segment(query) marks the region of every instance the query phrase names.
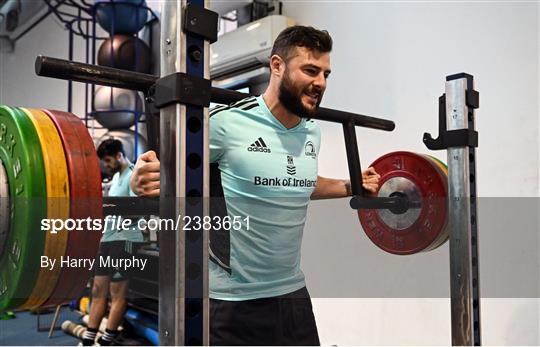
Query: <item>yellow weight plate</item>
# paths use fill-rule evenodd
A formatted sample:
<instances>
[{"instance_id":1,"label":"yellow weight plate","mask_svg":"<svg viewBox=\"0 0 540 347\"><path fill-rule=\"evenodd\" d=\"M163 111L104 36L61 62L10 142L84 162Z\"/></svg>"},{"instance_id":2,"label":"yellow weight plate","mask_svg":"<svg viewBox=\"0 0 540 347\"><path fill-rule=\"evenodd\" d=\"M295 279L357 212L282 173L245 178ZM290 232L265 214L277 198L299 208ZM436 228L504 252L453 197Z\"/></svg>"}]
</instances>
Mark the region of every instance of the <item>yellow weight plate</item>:
<instances>
[{"instance_id":1,"label":"yellow weight plate","mask_svg":"<svg viewBox=\"0 0 540 347\"><path fill-rule=\"evenodd\" d=\"M47 202L47 219L69 219L69 186L68 171L62 142L54 124L42 110L21 108L31 120L37 132L42 149L46 178ZM55 287L61 271L60 263L61 257L65 252L68 239L68 232L64 229L55 234L48 231L36 230L36 232L45 232L45 243L42 255L56 260L54 267L40 267L36 283L30 296L22 307L28 309L38 307L48 299Z\"/></svg>"},{"instance_id":2,"label":"yellow weight plate","mask_svg":"<svg viewBox=\"0 0 540 347\"><path fill-rule=\"evenodd\" d=\"M447 220L444 227L444 232L440 234L440 235L434 242L426 251L430 251L435 249L439 247L447 241L449 236L448 224L448 220ZM435 157L427 154L422 155L429 160L439 168L444 177L445 180L448 180L448 169L446 165L442 161Z\"/></svg>"},{"instance_id":3,"label":"yellow weight plate","mask_svg":"<svg viewBox=\"0 0 540 347\"><path fill-rule=\"evenodd\" d=\"M448 176L448 169L446 165L446 164L437 158L433 156L429 155L425 155L428 157L434 162L435 162L440 169Z\"/></svg>"}]
</instances>

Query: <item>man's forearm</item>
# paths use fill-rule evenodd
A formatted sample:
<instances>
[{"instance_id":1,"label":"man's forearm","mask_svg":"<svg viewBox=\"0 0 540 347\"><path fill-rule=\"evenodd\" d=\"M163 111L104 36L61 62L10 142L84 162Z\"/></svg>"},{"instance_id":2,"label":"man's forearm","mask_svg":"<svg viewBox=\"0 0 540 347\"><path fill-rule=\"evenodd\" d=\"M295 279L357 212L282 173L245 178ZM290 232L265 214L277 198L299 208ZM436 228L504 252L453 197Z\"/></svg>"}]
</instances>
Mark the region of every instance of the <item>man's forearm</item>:
<instances>
[{"instance_id":1,"label":"man's forearm","mask_svg":"<svg viewBox=\"0 0 540 347\"><path fill-rule=\"evenodd\" d=\"M339 179L334 179L318 176L317 181L317 185L314 191L311 196L311 199L315 200L318 199L322 199L341 198L351 196L351 188L349 180Z\"/></svg>"}]
</instances>

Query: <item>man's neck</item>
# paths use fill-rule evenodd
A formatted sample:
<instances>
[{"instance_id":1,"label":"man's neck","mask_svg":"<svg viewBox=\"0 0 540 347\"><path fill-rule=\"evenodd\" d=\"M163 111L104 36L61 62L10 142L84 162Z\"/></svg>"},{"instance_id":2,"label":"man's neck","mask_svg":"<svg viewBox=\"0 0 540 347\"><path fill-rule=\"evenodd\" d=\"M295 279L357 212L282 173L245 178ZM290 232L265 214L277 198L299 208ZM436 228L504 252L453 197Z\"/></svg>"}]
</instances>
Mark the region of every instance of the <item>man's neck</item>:
<instances>
[{"instance_id":1,"label":"man's neck","mask_svg":"<svg viewBox=\"0 0 540 347\"><path fill-rule=\"evenodd\" d=\"M127 167L128 167L130 163L129 160L123 160L120 164L120 174L122 174Z\"/></svg>"},{"instance_id":2,"label":"man's neck","mask_svg":"<svg viewBox=\"0 0 540 347\"><path fill-rule=\"evenodd\" d=\"M263 95L263 99L272 114L285 128L290 129L296 126L301 122L301 118L296 115L292 113L283 106L277 97L277 93L267 90Z\"/></svg>"}]
</instances>

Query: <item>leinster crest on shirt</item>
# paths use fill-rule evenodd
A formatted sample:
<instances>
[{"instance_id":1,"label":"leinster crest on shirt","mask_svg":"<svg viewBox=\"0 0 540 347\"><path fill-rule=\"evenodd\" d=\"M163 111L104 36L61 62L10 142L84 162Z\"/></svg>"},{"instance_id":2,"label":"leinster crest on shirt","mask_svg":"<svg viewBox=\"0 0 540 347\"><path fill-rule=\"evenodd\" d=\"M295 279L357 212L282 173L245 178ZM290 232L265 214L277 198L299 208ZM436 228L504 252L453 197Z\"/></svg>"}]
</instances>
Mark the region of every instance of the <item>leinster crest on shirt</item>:
<instances>
[{"instance_id":1,"label":"leinster crest on shirt","mask_svg":"<svg viewBox=\"0 0 540 347\"><path fill-rule=\"evenodd\" d=\"M310 141L308 141L305 146L305 155L314 159L316 158L316 153L315 148L312 142Z\"/></svg>"}]
</instances>

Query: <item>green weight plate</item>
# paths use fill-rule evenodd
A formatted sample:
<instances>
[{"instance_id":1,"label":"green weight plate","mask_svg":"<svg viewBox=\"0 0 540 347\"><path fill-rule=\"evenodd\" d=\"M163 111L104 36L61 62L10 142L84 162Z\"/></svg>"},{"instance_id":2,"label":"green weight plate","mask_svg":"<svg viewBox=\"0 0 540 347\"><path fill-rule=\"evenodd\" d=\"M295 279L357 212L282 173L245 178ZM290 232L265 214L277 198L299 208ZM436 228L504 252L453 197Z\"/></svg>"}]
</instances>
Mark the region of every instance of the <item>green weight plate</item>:
<instances>
[{"instance_id":1,"label":"green weight plate","mask_svg":"<svg viewBox=\"0 0 540 347\"><path fill-rule=\"evenodd\" d=\"M33 289L40 266L40 256L43 252L45 233L40 230L41 219L46 218L46 187L45 172L41 148L38 136L30 119L19 109L6 106L0 106L0 160L6 169L9 185L11 214L9 232L2 250L0 248L0 311L6 310L17 307L24 303Z\"/></svg>"},{"instance_id":2,"label":"green weight plate","mask_svg":"<svg viewBox=\"0 0 540 347\"><path fill-rule=\"evenodd\" d=\"M0 165L0 250L3 249L8 235L9 227L10 214L9 199L9 188L6 169L5 169L4 165Z\"/></svg>"}]
</instances>

